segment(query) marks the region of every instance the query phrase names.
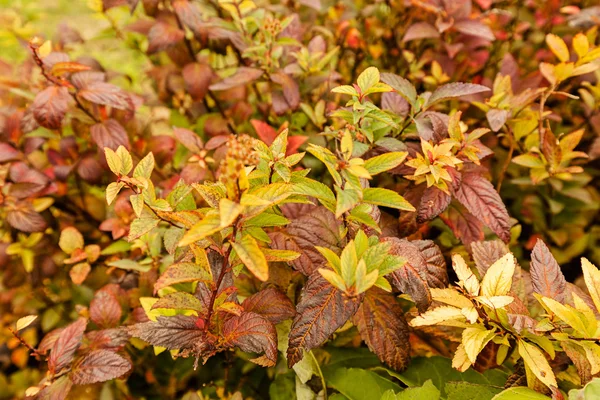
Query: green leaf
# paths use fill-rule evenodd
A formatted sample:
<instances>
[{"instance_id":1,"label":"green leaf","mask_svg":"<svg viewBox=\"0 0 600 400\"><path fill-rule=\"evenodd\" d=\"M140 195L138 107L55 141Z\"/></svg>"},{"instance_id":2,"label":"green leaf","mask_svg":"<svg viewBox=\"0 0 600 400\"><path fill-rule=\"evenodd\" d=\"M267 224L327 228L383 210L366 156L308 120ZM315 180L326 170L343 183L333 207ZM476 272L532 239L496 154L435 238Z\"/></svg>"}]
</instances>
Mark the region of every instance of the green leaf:
<instances>
[{"instance_id":1,"label":"green leaf","mask_svg":"<svg viewBox=\"0 0 600 400\"><path fill-rule=\"evenodd\" d=\"M549 400L550 398L531 389L527 387L511 387L494 396L491 400ZM570 393L574 391L573 390L569 392L569 400L575 400L570 397ZM581 398L583 400L586 398ZM597 394L600 395L600 392Z\"/></svg>"},{"instance_id":2,"label":"green leaf","mask_svg":"<svg viewBox=\"0 0 600 400\"><path fill-rule=\"evenodd\" d=\"M154 157L152 152L150 152L139 162L134 171L133 176L135 178L143 178L150 179L153 170L155 165Z\"/></svg>"},{"instance_id":3,"label":"green leaf","mask_svg":"<svg viewBox=\"0 0 600 400\"><path fill-rule=\"evenodd\" d=\"M114 200L118 194L119 192L125 185L123 182L112 182L107 186L105 196L106 196L106 200L108 205L111 205Z\"/></svg>"},{"instance_id":4,"label":"green leaf","mask_svg":"<svg viewBox=\"0 0 600 400\"><path fill-rule=\"evenodd\" d=\"M264 281L268 280L268 264L265 256L255 239L249 235L245 235L240 239L231 244L238 256L244 264L259 280Z\"/></svg>"},{"instance_id":5,"label":"green leaf","mask_svg":"<svg viewBox=\"0 0 600 400\"><path fill-rule=\"evenodd\" d=\"M467 382L450 382L446 384L445 389L447 393L447 400L463 400L467 399L480 400L491 400L494 396L502 391L502 388L487 385L475 384Z\"/></svg>"},{"instance_id":6,"label":"green leaf","mask_svg":"<svg viewBox=\"0 0 600 400\"><path fill-rule=\"evenodd\" d=\"M336 186L337 195L336 212L336 217L338 218L342 216L344 212L348 211L357 205L360 200L360 192L354 189L349 187L344 189L340 189Z\"/></svg>"},{"instance_id":7,"label":"green leaf","mask_svg":"<svg viewBox=\"0 0 600 400\"><path fill-rule=\"evenodd\" d=\"M398 392L402 390L400 386L390 380L383 377L371 371L355 368L336 368L338 369L324 371L327 385L338 391L351 400L368 400L379 399L386 391L391 390L394 392Z\"/></svg>"},{"instance_id":8,"label":"green leaf","mask_svg":"<svg viewBox=\"0 0 600 400\"><path fill-rule=\"evenodd\" d=\"M581 389L573 389L569 391L568 396L568 400L579 400L596 399L600 398L600 378L596 377L589 382ZM538 398L530 397L532 398L527 398L523 397L524 400L538 400ZM501 398L498 400L518 400L516 399L506 397L508 398ZM540 397L539 400L543 400Z\"/></svg>"},{"instance_id":9,"label":"green leaf","mask_svg":"<svg viewBox=\"0 0 600 400\"><path fill-rule=\"evenodd\" d=\"M380 75L379 70L375 67L369 67L363 71L359 76L357 80L358 85L361 90L363 94L380 81Z\"/></svg>"},{"instance_id":10,"label":"green leaf","mask_svg":"<svg viewBox=\"0 0 600 400\"><path fill-rule=\"evenodd\" d=\"M544 162L539 156L532 154L525 154L514 157L512 160L513 163L526 167L531 168L544 168L545 166Z\"/></svg>"},{"instance_id":11,"label":"green leaf","mask_svg":"<svg viewBox=\"0 0 600 400\"><path fill-rule=\"evenodd\" d=\"M331 91L335 93L346 94L353 96L358 96L358 93L354 87L349 85L343 85L335 88L331 90Z\"/></svg>"},{"instance_id":12,"label":"green leaf","mask_svg":"<svg viewBox=\"0 0 600 400\"><path fill-rule=\"evenodd\" d=\"M395 395L395 400L436 400L440 399L440 391L436 387L431 380L427 380L422 386L418 387L414 387L408 388Z\"/></svg>"},{"instance_id":13,"label":"green leaf","mask_svg":"<svg viewBox=\"0 0 600 400\"><path fill-rule=\"evenodd\" d=\"M152 230L153 228L157 226L160 220L156 218L146 217L143 218L137 218L131 223L130 227L130 231L128 237L128 241L131 242L136 239L148 232Z\"/></svg>"},{"instance_id":14,"label":"green leaf","mask_svg":"<svg viewBox=\"0 0 600 400\"><path fill-rule=\"evenodd\" d=\"M346 290L346 285L344 281L340 275L334 271L327 269L319 268L318 270L321 275L331 284L338 289L343 292Z\"/></svg>"},{"instance_id":15,"label":"green leaf","mask_svg":"<svg viewBox=\"0 0 600 400\"><path fill-rule=\"evenodd\" d=\"M203 219L192 227L189 231L187 231L179 243L179 246L186 246L195 242L203 239L217 232L221 229L221 221L219 216L215 214L210 214Z\"/></svg>"},{"instance_id":16,"label":"green leaf","mask_svg":"<svg viewBox=\"0 0 600 400\"><path fill-rule=\"evenodd\" d=\"M120 174L122 167L122 162L118 155L111 149L107 147L104 148L105 156L106 160L110 170L116 175L120 175Z\"/></svg>"},{"instance_id":17,"label":"green leaf","mask_svg":"<svg viewBox=\"0 0 600 400\"><path fill-rule=\"evenodd\" d=\"M389 170L394 168L400 165L405 159L408 153L406 152L389 152L366 160L364 166L371 175L375 175Z\"/></svg>"},{"instance_id":18,"label":"green leaf","mask_svg":"<svg viewBox=\"0 0 600 400\"><path fill-rule=\"evenodd\" d=\"M367 188L363 190L363 202L376 205L399 209L406 211L416 211L414 207L410 203L397 193L391 190L382 188Z\"/></svg>"}]
</instances>

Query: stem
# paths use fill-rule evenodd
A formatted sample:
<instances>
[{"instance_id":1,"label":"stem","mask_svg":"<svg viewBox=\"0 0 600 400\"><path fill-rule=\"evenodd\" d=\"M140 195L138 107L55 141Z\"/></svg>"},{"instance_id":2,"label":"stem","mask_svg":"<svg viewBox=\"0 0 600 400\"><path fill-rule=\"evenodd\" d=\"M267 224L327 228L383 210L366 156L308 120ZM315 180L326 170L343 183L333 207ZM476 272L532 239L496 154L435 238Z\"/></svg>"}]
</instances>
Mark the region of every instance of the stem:
<instances>
[{"instance_id":1,"label":"stem","mask_svg":"<svg viewBox=\"0 0 600 400\"><path fill-rule=\"evenodd\" d=\"M41 354L34 348L23 339L18 333L18 332L9 327L8 328L8 329L14 337L18 339L20 343L30 350L31 353L35 356L44 356Z\"/></svg>"},{"instance_id":2,"label":"stem","mask_svg":"<svg viewBox=\"0 0 600 400\"><path fill-rule=\"evenodd\" d=\"M309 351L308 354L310 354L313 360L315 367L316 365L317 372L321 380L321 383L323 387L323 400L327 400L328 396L327 395L327 391L326 382L323 374L318 361L314 355L313 351Z\"/></svg>"},{"instance_id":3,"label":"stem","mask_svg":"<svg viewBox=\"0 0 600 400\"><path fill-rule=\"evenodd\" d=\"M512 159L512 155L513 155L515 148L515 141L513 137L512 131L509 130L509 132L507 136L509 139L510 143L510 147L505 161L502 167L502 169L499 176L497 185L496 189L499 194L506 172Z\"/></svg>"}]
</instances>

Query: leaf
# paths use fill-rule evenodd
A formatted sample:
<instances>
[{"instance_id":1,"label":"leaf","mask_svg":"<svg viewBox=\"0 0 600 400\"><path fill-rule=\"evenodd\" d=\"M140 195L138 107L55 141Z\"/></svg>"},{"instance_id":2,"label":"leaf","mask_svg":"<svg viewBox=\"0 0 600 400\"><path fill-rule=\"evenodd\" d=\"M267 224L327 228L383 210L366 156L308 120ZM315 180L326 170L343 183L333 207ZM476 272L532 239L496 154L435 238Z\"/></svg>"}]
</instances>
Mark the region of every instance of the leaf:
<instances>
[{"instance_id":1,"label":"leaf","mask_svg":"<svg viewBox=\"0 0 600 400\"><path fill-rule=\"evenodd\" d=\"M231 243L237 255L252 274L256 276L259 280L266 281L269 276L269 270L266 258L260 247L259 247L257 242L251 235L244 235L235 242Z\"/></svg>"},{"instance_id":2,"label":"leaf","mask_svg":"<svg viewBox=\"0 0 600 400\"><path fill-rule=\"evenodd\" d=\"M108 328L118 326L122 313L121 306L116 296L108 290L103 289L96 292L91 302L89 311L91 320L102 328Z\"/></svg>"},{"instance_id":3,"label":"leaf","mask_svg":"<svg viewBox=\"0 0 600 400\"><path fill-rule=\"evenodd\" d=\"M446 384L445 389L448 395L447 400L461 400L465 399L482 400L490 400L497 394L502 391L502 388L488 385L475 384L467 382L450 382Z\"/></svg>"},{"instance_id":4,"label":"leaf","mask_svg":"<svg viewBox=\"0 0 600 400\"><path fill-rule=\"evenodd\" d=\"M282 86L283 90L283 94L286 101L292 110L296 109L300 103L300 93L299 89L298 84L291 76L283 72L278 72L270 75L271 80L276 83Z\"/></svg>"},{"instance_id":5,"label":"leaf","mask_svg":"<svg viewBox=\"0 0 600 400\"><path fill-rule=\"evenodd\" d=\"M159 21L152 26L148 32L148 48L147 50L148 54L153 54L167 49L175 45L183 40L185 36L185 32L175 26L165 22Z\"/></svg>"},{"instance_id":6,"label":"leaf","mask_svg":"<svg viewBox=\"0 0 600 400\"><path fill-rule=\"evenodd\" d=\"M408 101L408 103L414 107L416 103L417 95L416 89L414 87L409 81L395 74L389 73L381 73L381 81L387 84L391 87L400 95Z\"/></svg>"},{"instance_id":7,"label":"leaf","mask_svg":"<svg viewBox=\"0 0 600 400\"><path fill-rule=\"evenodd\" d=\"M423 195L419 204L417 221L422 223L431 220L447 209L452 199L451 196L434 186L425 189Z\"/></svg>"},{"instance_id":8,"label":"leaf","mask_svg":"<svg viewBox=\"0 0 600 400\"><path fill-rule=\"evenodd\" d=\"M554 34L547 34L545 39L547 44L550 49L556 56L561 62L565 62L569 61L570 57L569 51L567 46L563 40L558 36Z\"/></svg>"},{"instance_id":9,"label":"leaf","mask_svg":"<svg viewBox=\"0 0 600 400\"><path fill-rule=\"evenodd\" d=\"M43 232L47 227L46 221L40 214L35 211L30 203L20 203L13 208L8 210L6 217L6 221L14 228L24 232Z\"/></svg>"},{"instance_id":10,"label":"leaf","mask_svg":"<svg viewBox=\"0 0 600 400\"><path fill-rule=\"evenodd\" d=\"M392 381L381 376L373 371L357 368L337 368L325 373L325 379L328 385L332 387L343 395L345 399L356 400L367 400L380 399L386 391L390 390L394 392L401 392L401 387Z\"/></svg>"},{"instance_id":11,"label":"leaf","mask_svg":"<svg viewBox=\"0 0 600 400\"><path fill-rule=\"evenodd\" d=\"M492 264L487 271L481 282L481 294L484 296L503 296L508 294L511 288L513 276L515 271L516 261L514 257L511 253L508 253Z\"/></svg>"},{"instance_id":12,"label":"leaf","mask_svg":"<svg viewBox=\"0 0 600 400\"><path fill-rule=\"evenodd\" d=\"M388 207L406 211L417 211L410 203L397 193L391 190L382 188L367 188L363 190L363 202L380 206Z\"/></svg>"},{"instance_id":13,"label":"leaf","mask_svg":"<svg viewBox=\"0 0 600 400\"><path fill-rule=\"evenodd\" d=\"M494 396L491 400L548 400L548 397L533 390L527 387L511 387Z\"/></svg>"},{"instance_id":14,"label":"leaf","mask_svg":"<svg viewBox=\"0 0 600 400\"><path fill-rule=\"evenodd\" d=\"M208 265L201 265L189 262L180 262L172 265L165 270L160 276L154 285L154 291L155 293L164 288L175 284L187 282L212 282L212 276L210 271Z\"/></svg>"},{"instance_id":15,"label":"leaf","mask_svg":"<svg viewBox=\"0 0 600 400\"><path fill-rule=\"evenodd\" d=\"M428 286L431 288L445 288L448 284L448 278L446 262L441 250L432 240L416 240L411 242L413 245L417 246L426 263L427 277Z\"/></svg>"},{"instance_id":16,"label":"leaf","mask_svg":"<svg viewBox=\"0 0 600 400\"><path fill-rule=\"evenodd\" d=\"M234 223L234 222L242 212L245 208L240 204L236 203L226 198L222 198L219 203L219 207L220 225L223 228L227 227Z\"/></svg>"},{"instance_id":17,"label":"leaf","mask_svg":"<svg viewBox=\"0 0 600 400\"><path fill-rule=\"evenodd\" d=\"M600 378L596 377L586 384L583 388L579 389L571 389L568 394L569 395L568 400L581 400L594 399L600 397ZM537 398L533 398L530 400L538 400ZM506 400L512 400L507 398Z\"/></svg>"},{"instance_id":18,"label":"leaf","mask_svg":"<svg viewBox=\"0 0 600 400\"><path fill-rule=\"evenodd\" d=\"M440 38L440 32L432 25L426 22L417 22L408 27L406 31L402 40L404 42L421 39Z\"/></svg>"},{"instance_id":19,"label":"leaf","mask_svg":"<svg viewBox=\"0 0 600 400\"><path fill-rule=\"evenodd\" d=\"M152 345L157 346L164 347L170 350L179 349L192 349L204 339L204 331L197 325L198 317L178 315L169 317L159 316L155 322L153 321L135 324L127 327L129 334L134 337L142 339Z\"/></svg>"},{"instance_id":20,"label":"leaf","mask_svg":"<svg viewBox=\"0 0 600 400\"><path fill-rule=\"evenodd\" d=\"M543 353L538 347L523 340L519 339L518 342L518 351L524 362L527 367L535 376L539 380L545 385L549 387L557 387L557 382L551 367Z\"/></svg>"},{"instance_id":21,"label":"leaf","mask_svg":"<svg viewBox=\"0 0 600 400\"><path fill-rule=\"evenodd\" d=\"M495 36L491 29L481 21L470 19L465 19L454 22L453 28L462 33L466 35L476 36L485 40L491 41L495 41Z\"/></svg>"},{"instance_id":22,"label":"leaf","mask_svg":"<svg viewBox=\"0 0 600 400\"><path fill-rule=\"evenodd\" d=\"M560 302L564 302L566 298L565 293L567 287L565 278L561 271L560 267L543 241L538 239L531 255L530 273L532 281L533 291L543 296L552 298Z\"/></svg>"},{"instance_id":23,"label":"leaf","mask_svg":"<svg viewBox=\"0 0 600 400\"><path fill-rule=\"evenodd\" d=\"M226 321L223 327L224 344L227 346L238 346L243 352L264 353L266 357L260 357L251 361L255 362L262 366L275 366L277 359L277 335L274 325L265 318L260 315L253 312L244 312L239 316L234 316Z\"/></svg>"},{"instance_id":24,"label":"leaf","mask_svg":"<svg viewBox=\"0 0 600 400\"><path fill-rule=\"evenodd\" d=\"M236 87L248 84L256 80L262 76L263 72L261 69L252 68L246 67L239 67L235 74L226 78L219 82L209 86L209 89L213 91L218 91L227 90Z\"/></svg>"},{"instance_id":25,"label":"leaf","mask_svg":"<svg viewBox=\"0 0 600 400\"><path fill-rule=\"evenodd\" d=\"M71 97L66 87L58 86L51 86L37 94L31 106L35 120L42 126L49 129L61 129L62 121L68 109Z\"/></svg>"},{"instance_id":26,"label":"leaf","mask_svg":"<svg viewBox=\"0 0 600 400\"><path fill-rule=\"evenodd\" d=\"M447 306L441 306L429 310L421 314L410 321L410 325L414 327L427 326L439 324L440 325L445 322L449 321L453 321L462 320L465 318L462 313L461 310L455 307Z\"/></svg>"},{"instance_id":27,"label":"leaf","mask_svg":"<svg viewBox=\"0 0 600 400\"><path fill-rule=\"evenodd\" d=\"M145 234L149 232L155 227L159 224L160 220L156 218L148 217L148 218L145 217L141 218L137 218L131 223L130 228L129 234L127 240L131 242Z\"/></svg>"},{"instance_id":28,"label":"leaf","mask_svg":"<svg viewBox=\"0 0 600 400\"><path fill-rule=\"evenodd\" d=\"M503 256L509 252L507 247L501 240L493 240L487 241L474 242L471 244L472 256L480 276L484 276L489 267Z\"/></svg>"},{"instance_id":29,"label":"leaf","mask_svg":"<svg viewBox=\"0 0 600 400\"><path fill-rule=\"evenodd\" d=\"M391 368L399 371L404 369L410 361L410 347L408 326L403 316L403 310L392 295L375 287L368 290L360 307L354 316L353 320L359 331L361 336L371 351L378 355L379 359Z\"/></svg>"},{"instance_id":30,"label":"leaf","mask_svg":"<svg viewBox=\"0 0 600 400\"><path fill-rule=\"evenodd\" d=\"M277 324L296 315L296 311L290 299L285 294L274 288L266 288L245 299L241 305L246 311L255 313L262 316L273 324Z\"/></svg>"},{"instance_id":31,"label":"leaf","mask_svg":"<svg viewBox=\"0 0 600 400\"><path fill-rule=\"evenodd\" d=\"M438 102L449 99L456 98L463 96L486 92L490 91L490 89L484 86L476 84L457 82L443 85L437 88L431 95L423 107L427 108Z\"/></svg>"},{"instance_id":32,"label":"leaf","mask_svg":"<svg viewBox=\"0 0 600 400\"><path fill-rule=\"evenodd\" d=\"M133 175L134 178L141 178L150 179L152 173L154 169L155 163L154 156L152 152L150 152L139 162L134 170Z\"/></svg>"},{"instance_id":33,"label":"leaf","mask_svg":"<svg viewBox=\"0 0 600 400\"><path fill-rule=\"evenodd\" d=\"M127 132L125 130L115 119L109 119L91 126L90 131L92 139L100 149L108 148L112 150L117 150L119 146L123 146L128 149L130 148L130 144Z\"/></svg>"},{"instance_id":34,"label":"leaf","mask_svg":"<svg viewBox=\"0 0 600 400\"><path fill-rule=\"evenodd\" d=\"M352 209L359 203L360 199L360 192L349 186L344 189L340 189L340 188L336 186L337 197L336 210L336 218L340 218L344 213Z\"/></svg>"},{"instance_id":35,"label":"leaf","mask_svg":"<svg viewBox=\"0 0 600 400\"><path fill-rule=\"evenodd\" d=\"M61 231L59 242L59 246L65 253L69 254L73 253L77 249L83 249L84 245L84 240L82 234L74 227L67 227Z\"/></svg>"},{"instance_id":36,"label":"leaf","mask_svg":"<svg viewBox=\"0 0 600 400\"><path fill-rule=\"evenodd\" d=\"M196 63L191 63L184 66L182 70L182 75L186 88L186 92L190 94L192 98L197 101L203 100L208 92L210 83L214 75L214 74L210 66L206 64Z\"/></svg>"},{"instance_id":37,"label":"leaf","mask_svg":"<svg viewBox=\"0 0 600 400\"><path fill-rule=\"evenodd\" d=\"M410 387L403 390L395 395L395 400L436 400L440 399L440 392L434 385L431 380L427 380L422 386L416 387Z\"/></svg>"},{"instance_id":38,"label":"leaf","mask_svg":"<svg viewBox=\"0 0 600 400\"><path fill-rule=\"evenodd\" d=\"M582 315L578 311L570 307L564 305L553 299L546 297L541 297L539 300L544 306L563 321L569 325L581 334L586 335L588 330L586 329L586 325L583 318L579 317Z\"/></svg>"},{"instance_id":39,"label":"leaf","mask_svg":"<svg viewBox=\"0 0 600 400\"><path fill-rule=\"evenodd\" d=\"M475 296L479 295L480 289L480 283L475 275L467 265L465 261L460 254L453 254L452 256L453 268L459 280L459 285L463 287L470 295Z\"/></svg>"},{"instance_id":40,"label":"leaf","mask_svg":"<svg viewBox=\"0 0 600 400\"><path fill-rule=\"evenodd\" d=\"M483 240L484 238L483 226L480 220L462 207L456 207L452 204L447 210L447 212L440 214L440 218L448 225L456 237L462 241L467 247L473 242Z\"/></svg>"},{"instance_id":41,"label":"leaf","mask_svg":"<svg viewBox=\"0 0 600 400\"><path fill-rule=\"evenodd\" d=\"M26 328L34 322L38 317L37 315L29 315L18 319L16 323L16 331L19 331Z\"/></svg>"},{"instance_id":42,"label":"leaf","mask_svg":"<svg viewBox=\"0 0 600 400\"><path fill-rule=\"evenodd\" d=\"M389 254L403 257L406 261L403 266L389 275L392 284L399 290L410 295L417 306L419 312L423 312L428 308L431 303L431 294L429 290L428 277L428 267L425 259L416 245L406 240L390 237L382 239L383 241L391 244Z\"/></svg>"},{"instance_id":43,"label":"leaf","mask_svg":"<svg viewBox=\"0 0 600 400\"><path fill-rule=\"evenodd\" d=\"M204 306L201 301L190 293L182 292L173 292L175 293L170 293L163 297L159 299L153 304L151 308L152 310L159 309L195 310L199 313L203 313L206 311Z\"/></svg>"},{"instance_id":44,"label":"leaf","mask_svg":"<svg viewBox=\"0 0 600 400\"><path fill-rule=\"evenodd\" d=\"M292 324L289 336L289 346L287 351L288 363L289 368L302 359L303 355L302 351L309 351L325 342L332 333L345 324L347 320L355 314L360 305L360 297L350 298L327 282L316 270L309 278L302 292L302 296L296 308L297 312Z\"/></svg>"},{"instance_id":45,"label":"leaf","mask_svg":"<svg viewBox=\"0 0 600 400\"><path fill-rule=\"evenodd\" d=\"M495 335L494 330L487 330L483 325L474 325L463 330L462 335L462 343L466 354L471 364L475 364L477 357L479 354L487 344Z\"/></svg>"},{"instance_id":46,"label":"leaf","mask_svg":"<svg viewBox=\"0 0 600 400\"><path fill-rule=\"evenodd\" d=\"M118 87L112 84L100 81L89 82L85 87L78 91L77 95L95 104L103 105L122 110L129 110L133 109L133 104L129 95Z\"/></svg>"},{"instance_id":47,"label":"leaf","mask_svg":"<svg viewBox=\"0 0 600 400\"><path fill-rule=\"evenodd\" d=\"M70 364L73 359L75 352L81 344L83 338L83 334L87 325L87 320L83 318L80 318L64 328L52 348L48 361L48 365L49 371L53 374L59 372Z\"/></svg>"},{"instance_id":48,"label":"leaf","mask_svg":"<svg viewBox=\"0 0 600 400\"><path fill-rule=\"evenodd\" d=\"M400 165L405 159L408 153L406 152L388 152L375 157L373 157L365 161L364 168L368 171L370 175L376 175L394 168Z\"/></svg>"},{"instance_id":49,"label":"leaf","mask_svg":"<svg viewBox=\"0 0 600 400\"><path fill-rule=\"evenodd\" d=\"M586 258L582 258L581 261L584 279L590 295L597 309L600 313L600 272L597 267L588 260Z\"/></svg>"},{"instance_id":50,"label":"leaf","mask_svg":"<svg viewBox=\"0 0 600 400\"><path fill-rule=\"evenodd\" d=\"M505 206L492 184L476 172L471 172L463 174L460 187L454 191L454 195L467 209L472 214L484 223L505 242L510 241L510 219Z\"/></svg>"},{"instance_id":51,"label":"leaf","mask_svg":"<svg viewBox=\"0 0 600 400\"><path fill-rule=\"evenodd\" d=\"M132 366L130 362L122 356L114 352L106 350L95 350L82 357L80 361L75 364L69 376L75 385L84 385L111 380L122 376L131 370Z\"/></svg>"},{"instance_id":52,"label":"leaf","mask_svg":"<svg viewBox=\"0 0 600 400\"><path fill-rule=\"evenodd\" d=\"M36 399L41 400L65 400L67 397L73 385L72 380L66 375L64 375L55 380L52 384L43 388L37 395Z\"/></svg>"},{"instance_id":53,"label":"leaf","mask_svg":"<svg viewBox=\"0 0 600 400\"><path fill-rule=\"evenodd\" d=\"M379 70L375 67L367 67L358 77L357 82L360 89L363 94L371 88L377 83L378 83L380 79L380 75Z\"/></svg>"}]
</instances>

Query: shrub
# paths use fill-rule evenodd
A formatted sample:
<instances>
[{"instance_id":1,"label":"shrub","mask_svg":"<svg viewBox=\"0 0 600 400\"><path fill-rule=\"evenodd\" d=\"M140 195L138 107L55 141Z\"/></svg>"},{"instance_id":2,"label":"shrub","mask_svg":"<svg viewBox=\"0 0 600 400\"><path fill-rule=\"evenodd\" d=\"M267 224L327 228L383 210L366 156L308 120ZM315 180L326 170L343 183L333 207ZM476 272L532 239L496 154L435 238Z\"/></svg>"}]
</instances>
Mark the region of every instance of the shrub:
<instances>
[{"instance_id":1,"label":"shrub","mask_svg":"<svg viewBox=\"0 0 600 400\"><path fill-rule=\"evenodd\" d=\"M3 63L0 159L0 250L3 338L0 398L101 398L446 399L589 398L600 389L600 272L591 262L600 263L596 158L600 152L598 11L582 2L443 1L327 2L302 0L283 3L246 0L105 0L89 2L94 23L87 27L62 25L53 40L33 36L27 18L35 19L41 8L24 6L3 12L10 58Z\"/></svg>"}]
</instances>

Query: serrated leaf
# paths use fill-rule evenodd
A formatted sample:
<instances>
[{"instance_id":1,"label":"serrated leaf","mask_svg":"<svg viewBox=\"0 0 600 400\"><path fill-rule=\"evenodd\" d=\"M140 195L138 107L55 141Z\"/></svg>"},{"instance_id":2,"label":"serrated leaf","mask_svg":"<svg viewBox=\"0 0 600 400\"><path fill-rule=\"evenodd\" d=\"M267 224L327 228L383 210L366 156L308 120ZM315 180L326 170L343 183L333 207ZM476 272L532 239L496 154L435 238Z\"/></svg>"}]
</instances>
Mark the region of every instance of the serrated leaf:
<instances>
[{"instance_id":1,"label":"serrated leaf","mask_svg":"<svg viewBox=\"0 0 600 400\"><path fill-rule=\"evenodd\" d=\"M170 350L181 349L192 349L204 338L205 332L197 323L199 317L178 315L169 317L159 316L156 321L145 322L132 325L127 327L127 330L131 336L141 339L155 346L163 347Z\"/></svg>"},{"instance_id":2,"label":"serrated leaf","mask_svg":"<svg viewBox=\"0 0 600 400\"><path fill-rule=\"evenodd\" d=\"M416 103L417 95L416 89L414 87L409 81L397 75L390 73L382 73L380 80L392 87L397 93L403 97L414 107Z\"/></svg>"},{"instance_id":3,"label":"serrated leaf","mask_svg":"<svg viewBox=\"0 0 600 400\"><path fill-rule=\"evenodd\" d=\"M231 243L238 256L251 273L252 272L259 280L266 281L269 275L269 271L267 261L264 254L253 237L245 235L235 242Z\"/></svg>"},{"instance_id":4,"label":"serrated leaf","mask_svg":"<svg viewBox=\"0 0 600 400\"><path fill-rule=\"evenodd\" d=\"M82 357L80 361L75 364L69 376L75 385L85 385L99 382L103 382L117 378L127 373L132 367L131 363L124 357L112 351L102 349L100 350L94 350Z\"/></svg>"},{"instance_id":5,"label":"serrated leaf","mask_svg":"<svg viewBox=\"0 0 600 400\"><path fill-rule=\"evenodd\" d=\"M206 311L205 307L201 301L190 293L182 292L175 292L167 295L159 299L151 307L152 310L159 309L168 309L191 310L195 311L199 313L203 313Z\"/></svg>"},{"instance_id":6,"label":"serrated leaf","mask_svg":"<svg viewBox=\"0 0 600 400\"><path fill-rule=\"evenodd\" d=\"M582 257L581 262L583 273L584 278L586 285L598 312L600 312L600 272L597 267L588 260Z\"/></svg>"},{"instance_id":7,"label":"serrated leaf","mask_svg":"<svg viewBox=\"0 0 600 400\"><path fill-rule=\"evenodd\" d=\"M548 387L557 387L556 379L551 367L541 350L536 346L519 339L518 341L518 350L520 355L523 359L524 363L535 376L539 380Z\"/></svg>"},{"instance_id":8,"label":"serrated leaf","mask_svg":"<svg viewBox=\"0 0 600 400\"><path fill-rule=\"evenodd\" d=\"M277 289L271 287L262 290L245 299L241 305L246 311L255 313L261 315L273 324L277 324L296 315L296 311L294 305L288 297Z\"/></svg>"},{"instance_id":9,"label":"serrated leaf","mask_svg":"<svg viewBox=\"0 0 600 400\"><path fill-rule=\"evenodd\" d=\"M222 198L219 203L219 207L220 225L223 228L229 226L234 222L244 209L242 205L234 202L226 198Z\"/></svg>"},{"instance_id":10,"label":"serrated leaf","mask_svg":"<svg viewBox=\"0 0 600 400\"><path fill-rule=\"evenodd\" d=\"M104 151L106 160L110 170L116 175L120 175L120 172L122 168L122 162L120 158L111 148L105 146Z\"/></svg>"},{"instance_id":11,"label":"serrated leaf","mask_svg":"<svg viewBox=\"0 0 600 400\"><path fill-rule=\"evenodd\" d=\"M141 218L137 218L131 223L130 227L130 231L127 240L131 242L152 230L154 228L159 224L160 220L156 218L146 217Z\"/></svg>"},{"instance_id":12,"label":"serrated leaf","mask_svg":"<svg viewBox=\"0 0 600 400\"><path fill-rule=\"evenodd\" d=\"M192 228L185 233L183 237L179 242L179 246L186 246L195 242L203 239L221 230L221 221L219 215L210 214L203 219L199 222L195 224Z\"/></svg>"},{"instance_id":13,"label":"serrated leaf","mask_svg":"<svg viewBox=\"0 0 600 400\"><path fill-rule=\"evenodd\" d=\"M455 307L447 306L441 306L429 310L421 314L410 321L410 325L414 327L434 325L443 323L449 321L453 321L462 320L465 318L462 313L461 310Z\"/></svg>"},{"instance_id":14,"label":"serrated leaf","mask_svg":"<svg viewBox=\"0 0 600 400\"><path fill-rule=\"evenodd\" d=\"M354 87L349 85L343 85L330 90L334 93L346 94L349 95L354 96L358 96L358 93Z\"/></svg>"},{"instance_id":15,"label":"serrated leaf","mask_svg":"<svg viewBox=\"0 0 600 400\"><path fill-rule=\"evenodd\" d=\"M459 280L459 285L465 288L469 294L476 296L480 293L480 283L475 275L467 265L464 259L458 254L453 254L452 257L453 264L453 268Z\"/></svg>"},{"instance_id":16,"label":"serrated leaf","mask_svg":"<svg viewBox=\"0 0 600 400\"><path fill-rule=\"evenodd\" d=\"M51 373L57 373L70 364L74 357L75 352L81 344L83 338L83 334L87 325L87 320L83 318L80 318L64 328L53 346L48 361L48 368Z\"/></svg>"},{"instance_id":17,"label":"serrated leaf","mask_svg":"<svg viewBox=\"0 0 600 400\"><path fill-rule=\"evenodd\" d=\"M361 90L363 94L371 88L377 83L378 83L380 79L380 75L379 70L375 67L368 67L358 76L357 81L358 85Z\"/></svg>"},{"instance_id":18,"label":"serrated leaf","mask_svg":"<svg viewBox=\"0 0 600 400\"><path fill-rule=\"evenodd\" d=\"M154 156L152 152L149 152L137 165L133 173L133 178L143 178L150 179L152 172L154 168L155 164Z\"/></svg>"},{"instance_id":19,"label":"serrated leaf","mask_svg":"<svg viewBox=\"0 0 600 400\"><path fill-rule=\"evenodd\" d=\"M494 330L488 330L481 324L466 328L462 333L462 343L464 347L464 350L471 364L475 364L476 361L479 354L487 344L495 335Z\"/></svg>"},{"instance_id":20,"label":"serrated leaf","mask_svg":"<svg viewBox=\"0 0 600 400\"><path fill-rule=\"evenodd\" d=\"M144 199L142 194L133 194L135 195L131 195L129 199L135 214L138 218L141 217L142 212L144 204Z\"/></svg>"},{"instance_id":21,"label":"serrated leaf","mask_svg":"<svg viewBox=\"0 0 600 400\"><path fill-rule=\"evenodd\" d=\"M117 326L122 315L122 311L121 306L115 294L106 288L104 288L96 292L90 304L89 313L90 311L90 319L100 327L104 328L108 328Z\"/></svg>"},{"instance_id":22,"label":"serrated leaf","mask_svg":"<svg viewBox=\"0 0 600 400\"><path fill-rule=\"evenodd\" d=\"M553 299L546 297L538 298L542 304L549 310L563 321L569 325L579 333L582 335L587 335L587 328L585 323L585 319L581 313L572 307L566 306Z\"/></svg>"},{"instance_id":23,"label":"serrated leaf","mask_svg":"<svg viewBox=\"0 0 600 400\"><path fill-rule=\"evenodd\" d=\"M510 253L508 253L494 263L488 269L481 282L481 294L484 296L503 296L509 293L511 288L513 275L515 270L516 262L514 256Z\"/></svg>"},{"instance_id":24,"label":"serrated leaf","mask_svg":"<svg viewBox=\"0 0 600 400\"><path fill-rule=\"evenodd\" d=\"M560 267L543 241L538 239L531 255L530 273L532 281L533 291L547 297L552 298L560 302L564 302L566 293L567 284L564 276L561 271Z\"/></svg>"},{"instance_id":25,"label":"serrated leaf","mask_svg":"<svg viewBox=\"0 0 600 400\"><path fill-rule=\"evenodd\" d=\"M229 346L237 346L243 351L255 353L265 353L264 357L260 357L252 360L250 360L262 366L274 366L277 360L277 335L274 325L266 319L260 315L252 312L245 312L238 316L234 316L226 321L223 328L224 345Z\"/></svg>"}]
</instances>

